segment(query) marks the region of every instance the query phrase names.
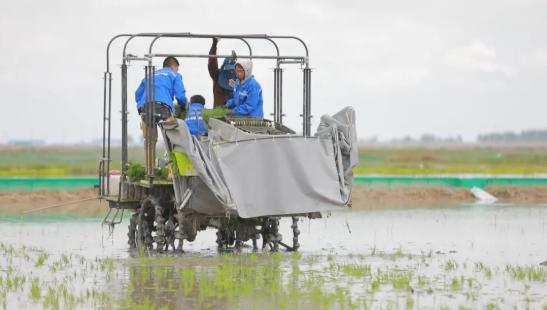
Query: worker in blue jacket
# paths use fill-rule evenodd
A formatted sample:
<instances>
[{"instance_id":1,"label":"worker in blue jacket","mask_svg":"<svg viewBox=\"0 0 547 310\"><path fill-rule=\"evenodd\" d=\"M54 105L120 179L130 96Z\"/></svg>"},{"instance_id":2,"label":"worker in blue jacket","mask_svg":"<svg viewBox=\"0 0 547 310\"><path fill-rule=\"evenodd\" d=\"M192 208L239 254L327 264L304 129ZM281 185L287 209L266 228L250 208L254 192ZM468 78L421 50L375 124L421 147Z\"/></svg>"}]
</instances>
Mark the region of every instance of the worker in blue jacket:
<instances>
[{"instance_id":1,"label":"worker in blue jacket","mask_svg":"<svg viewBox=\"0 0 547 310\"><path fill-rule=\"evenodd\" d=\"M263 100L261 87L252 74L252 62L247 60L243 61L237 61L235 67L236 81L230 79L230 84L234 89L233 94L233 98L228 100L226 106L232 109L231 114L239 116L247 116L259 118L263 118Z\"/></svg>"},{"instance_id":2,"label":"worker in blue jacket","mask_svg":"<svg viewBox=\"0 0 547 310\"><path fill-rule=\"evenodd\" d=\"M163 64L163 68L156 71L154 75L154 93L155 113L161 115L162 120L174 120L174 116L175 110L173 101L175 97L180 107L185 107L187 102L186 93L181 74L178 73L179 67L179 61L174 57L171 56L164 59ZM145 141L145 146L148 144L146 143L148 127L145 122L145 118L143 113L147 98L145 86L146 82L144 78L135 92L135 99L137 103L137 108L141 117L141 128ZM155 149L158 136L157 127L153 125L150 135L150 139Z\"/></svg>"},{"instance_id":3,"label":"worker in blue jacket","mask_svg":"<svg viewBox=\"0 0 547 310\"><path fill-rule=\"evenodd\" d=\"M168 106L173 113L174 111L173 99L176 98L177 102L181 108L185 106L187 101L185 88L183 82L182 75L178 73L179 67L179 61L174 57L171 56L166 58L163 63L163 68L156 71L154 75L154 81L155 87L154 91L155 101ZM145 80L144 78L135 92L135 99L137 103L137 107L139 111L142 111L146 103Z\"/></svg>"},{"instance_id":4,"label":"worker in blue jacket","mask_svg":"<svg viewBox=\"0 0 547 310\"><path fill-rule=\"evenodd\" d=\"M187 112L186 116L185 121L189 130L191 134L197 137L204 135L207 133L204 122L202 114L204 109L205 103L205 98L200 95L195 95L190 98L190 103Z\"/></svg>"}]
</instances>

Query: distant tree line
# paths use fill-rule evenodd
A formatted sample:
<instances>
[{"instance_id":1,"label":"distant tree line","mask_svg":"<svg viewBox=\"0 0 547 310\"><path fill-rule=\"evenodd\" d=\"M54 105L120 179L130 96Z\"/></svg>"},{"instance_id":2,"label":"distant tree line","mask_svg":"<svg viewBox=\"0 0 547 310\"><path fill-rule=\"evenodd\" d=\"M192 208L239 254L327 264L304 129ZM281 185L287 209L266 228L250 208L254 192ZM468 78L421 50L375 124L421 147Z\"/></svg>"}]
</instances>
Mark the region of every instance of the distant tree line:
<instances>
[{"instance_id":1,"label":"distant tree line","mask_svg":"<svg viewBox=\"0 0 547 310\"><path fill-rule=\"evenodd\" d=\"M361 138L358 143L362 145L384 144L407 145L435 144L456 144L463 143L463 140L461 136L449 137L442 137L436 136L432 134L427 133L422 135L418 138L414 138L410 136L406 136L401 138L395 138L388 141L380 141L377 137L373 136L374 137Z\"/></svg>"},{"instance_id":2,"label":"distant tree line","mask_svg":"<svg viewBox=\"0 0 547 310\"><path fill-rule=\"evenodd\" d=\"M547 142L547 130L526 130L519 133L512 132L492 133L484 134L478 136L477 141L484 143L530 143Z\"/></svg>"},{"instance_id":3,"label":"distant tree line","mask_svg":"<svg viewBox=\"0 0 547 310\"><path fill-rule=\"evenodd\" d=\"M506 144L517 143L547 143L547 129L543 130L525 130L519 133L515 132L497 132L478 135L476 142L479 143L502 143ZM407 136L400 138L396 138L386 141L380 141L376 136L362 138L359 140L359 144L364 145L384 144L403 145L431 145L462 144L464 142L461 136L450 137L440 137L430 133L426 133L417 138Z\"/></svg>"}]
</instances>

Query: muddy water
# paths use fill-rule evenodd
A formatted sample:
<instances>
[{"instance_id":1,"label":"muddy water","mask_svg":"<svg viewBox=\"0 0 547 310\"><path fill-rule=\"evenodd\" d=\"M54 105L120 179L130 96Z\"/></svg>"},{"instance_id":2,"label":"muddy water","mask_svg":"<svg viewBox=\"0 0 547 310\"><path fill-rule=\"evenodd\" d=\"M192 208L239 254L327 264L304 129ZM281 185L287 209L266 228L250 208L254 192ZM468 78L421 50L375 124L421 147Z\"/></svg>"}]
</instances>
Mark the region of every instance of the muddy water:
<instances>
[{"instance_id":1,"label":"muddy water","mask_svg":"<svg viewBox=\"0 0 547 310\"><path fill-rule=\"evenodd\" d=\"M301 246L300 253L304 255L329 254L345 255L352 254L370 254L373 250L389 252L398 250L415 254L432 251L438 254L445 254L458 259L484 260L494 264L516 263L521 264L534 264L547 259L547 205L513 205L507 204L485 205L464 204L450 207L401 209L366 210L335 212L315 220L302 219L299 224L301 232L300 239ZM84 218L75 216L49 215L24 217L14 216L0 218L0 234L4 243L40 247L54 253L62 253L69 251L91 257L129 258L126 241L127 221L119 225L111 232L108 226L100 226L101 218ZM200 232L194 243L185 243L185 252L192 255L208 255L216 253L215 230ZM290 220L281 220L281 232L287 241L291 240Z\"/></svg>"},{"instance_id":2,"label":"muddy water","mask_svg":"<svg viewBox=\"0 0 547 310\"><path fill-rule=\"evenodd\" d=\"M547 305L547 268L539 264L547 259L547 205L518 205L506 204L484 205L463 204L446 207L373 209L337 212L317 220L301 220L300 255L285 253L274 255L263 253L253 254L248 247L242 253L219 256L215 246L215 230L202 231L194 243L185 243L185 253L181 255L141 255L127 250L126 221L112 231L100 225L100 219L59 216L3 217L0 221L0 241L3 245L0 274L4 279L0 285L0 302L7 307L50 307L56 300L61 307L101 307L110 305L131 308L136 305L236 308L241 307L291 308L392 307L399 308L518 307L542 308ZM26 279L18 290L6 288L6 279L18 276ZM291 240L290 221L282 221L281 231L286 240ZM74 297L51 293L49 287L59 292L70 291ZM41 265L38 257L48 252L48 258ZM43 285L39 295L33 282Z\"/></svg>"}]
</instances>

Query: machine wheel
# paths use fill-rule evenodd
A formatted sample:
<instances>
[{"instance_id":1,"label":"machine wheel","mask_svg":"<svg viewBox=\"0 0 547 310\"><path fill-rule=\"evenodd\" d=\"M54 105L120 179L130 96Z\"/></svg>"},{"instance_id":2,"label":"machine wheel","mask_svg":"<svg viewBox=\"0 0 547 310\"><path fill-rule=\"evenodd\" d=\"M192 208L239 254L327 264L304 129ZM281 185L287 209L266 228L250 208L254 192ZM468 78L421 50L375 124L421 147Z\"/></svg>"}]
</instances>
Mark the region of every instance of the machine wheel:
<instances>
[{"instance_id":1,"label":"machine wheel","mask_svg":"<svg viewBox=\"0 0 547 310\"><path fill-rule=\"evenodd\" d=\"M128 242L130 249L132 249L136 248L136 236L137 222L139 214L140 213L134 213L131 217L129 222L128 229L128 235L127 233L128 238Z\"/></svg>"},{"instance_id":2,"label":"machine wheel","mask_svg":"<svg viewBox=\"0 0 547 310\"><path fill-rule=\"evenodd\" d=\"M156 250L161 251L165 250L166 243L166 233L165 229L166 225L166 220L163 215L164 209L156 199L154 203L155 213L155 228L156 234L154 240L156 243Z\"/></svg>"},{"instance_id":3,"label":"machine wheel","mask_svg":"<svg viewBox=\"0 0 547 310\"><path fill-rule=\"evenodd\" d=\"M300 247L299 243L299 239L300 231L298 228L298 217L292 217L292 223L291 227L293 232L293 242L292 251L298 251L299 247Z\"/></svg>"},{"instance_id":4,"label":"machine wheel","mask_svg":"<svg viewBox=\"0 0 547 310\"><path fill-rule=\"evenodd\" d=\"M265 218L264 221L261 232L263 241L262 248L265 249L267 245L271 252L275 252L279 251L279 243L282 239L282 235L279 232L279 218Z\"/></svg>"},{"instance_id":5,"label":"machine wheel","mask_svg":"<svg viewBox=\"0 0 547 310\"><path fill-rule=\"evenodd\" d=\"M163 251L166 243L165 219L163 216L164 209L160 204L158 199L154 197L147 197L142 201L137 220L136 231L136 245L139 247L144 247L148 249L154 249L154 243L156 243L156 249L159 251Z\"/></svg>"},{"instance_id":6,"label":"machine wheel","mask_svg":"<svg viewBox=\"0 0 547 310\"><path fill-rule=\"evenodd\" d=\"M217 238L216 242L218 246L218 248L225 248L233 245L236 240L235 239L235 232L230 230L227 228L221 228L217 230Z\"/></svg>"},{"instance_id":7,"label":"machine wheel","mask_svg":"<svg viewBox=\"0 0 547 310\"><path fill-rule=\"evenodd\" d=\"M175 231L177 226L175 220L171 214L165 224L165 233L166 249L168 250L170 245L173 250L175 250L175 239L176 241L175 235Z\"/></svg>"}]
</instances>

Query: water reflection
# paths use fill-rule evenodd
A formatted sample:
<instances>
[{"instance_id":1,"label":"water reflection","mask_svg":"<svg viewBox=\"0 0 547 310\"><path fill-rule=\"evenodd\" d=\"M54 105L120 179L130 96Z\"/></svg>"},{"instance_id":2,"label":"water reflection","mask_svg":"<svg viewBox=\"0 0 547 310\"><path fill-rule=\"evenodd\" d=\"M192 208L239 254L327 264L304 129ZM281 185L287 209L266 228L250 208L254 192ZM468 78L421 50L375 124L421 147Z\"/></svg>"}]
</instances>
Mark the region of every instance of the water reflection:
<instances>
[{"instance_id":1,"label":"water reflection","mask_svg":"<svg viewBox=\"0 0 547 310\"><path fill-rule=\"evenodd\" d=\"M61 305L133 308L165 306L169 308L289 308L370 307L376 305L390 305L394 307L439 307L444 306L485 307L489 305L525 307L544 306L547 302L547 270L538 264L547 259L546 206L542 205L463 205L434 208L356 210L334 213L322 219L301 221L301 249L299 253L253 253L249 247L239 252L219 254L215 246L215 231L210 230L200 233L194 243L185 243L185 254L142 253L127 250L126 225L121 225L111 232L96 219L82 218L3 218L0 223L2 243L0 301L14 308L49 304L56 301ZM290 220L282 221L281 232L290 237ZM23 298L34 293L36 298ZM36 295L38 284L43 286Z\"/></svg>"}]
</instances>

